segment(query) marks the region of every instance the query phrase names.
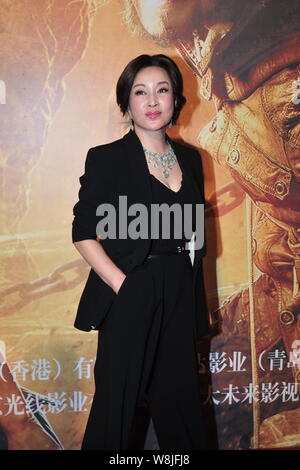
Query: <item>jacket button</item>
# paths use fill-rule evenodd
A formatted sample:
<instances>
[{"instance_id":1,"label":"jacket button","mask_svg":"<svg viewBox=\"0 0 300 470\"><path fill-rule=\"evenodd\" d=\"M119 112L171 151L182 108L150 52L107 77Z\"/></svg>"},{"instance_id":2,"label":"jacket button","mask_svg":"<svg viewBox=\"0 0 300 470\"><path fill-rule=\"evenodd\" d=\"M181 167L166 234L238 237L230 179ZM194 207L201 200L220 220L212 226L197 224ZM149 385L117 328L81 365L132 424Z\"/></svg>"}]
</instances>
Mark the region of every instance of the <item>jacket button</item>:
<instances>
[{"instance_id":1,"label":"jacket button","mask_svg":"<svg viewBox=\"0 0 300 470\"><path fill-rule=\"evenodd\" d=\"M294 313L290 310L284 310L280 312L280 321L284 326L288 326L293 324L295 321L295 317Z\"/></svg>"},{"instance_id":2,"label":"jacket button","mask_svg":"<svg viewBox=\"0 0 300 470\"><path fill-rule=\"evenodd\" d=\"M240 157L240 153L238 149L233 149L230 153L230 158L232 162L232 163L237 164L239 161Z\"/></svg>"},{"instance_id":3,"label":"jacket button","mask_svg":"<svg viewBox=\"0 0 300 470\"><path fill-rule=\"evenodd\" d=\"M287 194L287 188L285 183L281 181L278 181L275 186L275 189L278 194L282 196L283 195Z\"/></svg>"}]
</instances>

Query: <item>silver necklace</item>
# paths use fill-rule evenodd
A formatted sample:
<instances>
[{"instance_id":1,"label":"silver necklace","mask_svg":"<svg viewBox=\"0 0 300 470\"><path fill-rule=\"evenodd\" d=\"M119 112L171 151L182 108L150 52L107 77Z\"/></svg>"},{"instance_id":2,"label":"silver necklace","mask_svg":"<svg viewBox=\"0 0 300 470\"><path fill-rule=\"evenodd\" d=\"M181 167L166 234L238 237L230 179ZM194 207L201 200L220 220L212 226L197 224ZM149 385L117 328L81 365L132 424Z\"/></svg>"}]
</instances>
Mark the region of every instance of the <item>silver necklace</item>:
<instances>
[{"instance_id":1,"label":"silver necklace","mask_svg":"<svg viewBox=\"0 0 300 470\"><path fill-rule=\"evenodd\" d=\"M144 148L144 152L148 163L150 163L154 168L158 168L160 166L164 167L163 168L162 174L164 178L168 178L169 176L169 172L177 162L177 159L173 149L169 143L169 151L165 153L153 152L148 150Z\"/></svg>"}]
</instances>

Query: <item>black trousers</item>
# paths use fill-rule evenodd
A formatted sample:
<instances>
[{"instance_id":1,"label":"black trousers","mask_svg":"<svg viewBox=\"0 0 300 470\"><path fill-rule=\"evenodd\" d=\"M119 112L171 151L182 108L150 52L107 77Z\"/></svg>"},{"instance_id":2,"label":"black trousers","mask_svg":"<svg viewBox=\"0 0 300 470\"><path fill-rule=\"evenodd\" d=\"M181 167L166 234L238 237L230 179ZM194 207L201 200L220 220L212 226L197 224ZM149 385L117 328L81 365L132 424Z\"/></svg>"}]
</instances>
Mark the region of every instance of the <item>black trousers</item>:
<instances>
[{"instance_id":1,"label":"black trousers","mask_svg":"<svg viewBox=\"0 0 300 470\"><path fill-rule=\"evenodd\" d=\"M99 334L97 355L94 372L95 380L95 393L81 449L124 450L133 449L132 435L136 430L135 420L137 407L146 399L159 444L161 450L197 450L206 448L205 434L200 397L200 389L194 325L194 316L192 296L192 265L188 254L176 254L149 260L129 273L115 298Z\"/></svg>"}]
</instances>

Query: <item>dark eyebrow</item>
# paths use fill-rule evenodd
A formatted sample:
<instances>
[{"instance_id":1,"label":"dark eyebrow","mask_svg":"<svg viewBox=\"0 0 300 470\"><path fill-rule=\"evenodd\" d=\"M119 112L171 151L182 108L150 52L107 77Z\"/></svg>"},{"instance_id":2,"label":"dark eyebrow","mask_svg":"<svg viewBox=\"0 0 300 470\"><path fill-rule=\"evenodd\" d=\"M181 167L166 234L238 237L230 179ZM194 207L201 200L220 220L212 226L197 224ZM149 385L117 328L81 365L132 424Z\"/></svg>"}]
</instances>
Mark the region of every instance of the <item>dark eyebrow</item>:
<instances>
[{"instance_id":1,"label":"dark eyebrow","mask_svg":"<svg viewBox=\"0 0 300 470\"><path fill-rule=\"evenodd\" d=\"M169 82L165 81L159 81L157 85L165 84L169 85ZM145 86L145 84L139 83L141 84L137 84L132 87L134 88L140 86Z\"/></svg>"}]
</instances>

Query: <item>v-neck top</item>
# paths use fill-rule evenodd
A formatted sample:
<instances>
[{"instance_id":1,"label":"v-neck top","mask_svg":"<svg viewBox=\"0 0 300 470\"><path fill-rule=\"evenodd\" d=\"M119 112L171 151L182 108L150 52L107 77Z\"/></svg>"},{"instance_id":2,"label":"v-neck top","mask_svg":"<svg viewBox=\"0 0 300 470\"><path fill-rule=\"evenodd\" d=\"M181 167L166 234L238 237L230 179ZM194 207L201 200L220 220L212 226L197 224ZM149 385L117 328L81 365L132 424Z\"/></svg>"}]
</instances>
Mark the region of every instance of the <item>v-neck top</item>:
<instances>
[{"instance_id":1,"label":"v-neck top","mask_svg":"<svg viewBox=\"0 0 300 470\"><path fill-rule=\"evenodd\" d=\"M167 227L169 218L170 222L170 237L166 234L164 238L162 233L163 223L162 225L163 213L159 213L159 238L153 238L150 229L154 223L150 213L150 217L149 228L151 241L151 250L157 252L161 252L174 249L179 245L185 245L185 243L190 241L191 237L186 237L184 230L184 218L189 227L192 225L193 231L195 227L195 212L196 196L195 191L187 175L182 171L182 176L181 187L176 192L169 188L160 181L154 175L150 174L152 193L152 204L167 204L170 208L175 203L179 204L181 209L181 215L176 220L178 228L182 227L182 236L179 238L175 238L175 224L174 217L175 212L167 208L164 219ZM190 204L191 212L185 212L184 204Z\"/></svg>"}]
</instances>

